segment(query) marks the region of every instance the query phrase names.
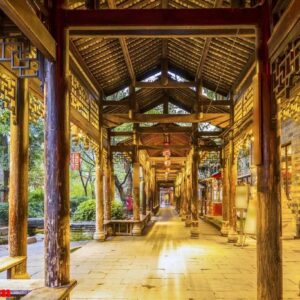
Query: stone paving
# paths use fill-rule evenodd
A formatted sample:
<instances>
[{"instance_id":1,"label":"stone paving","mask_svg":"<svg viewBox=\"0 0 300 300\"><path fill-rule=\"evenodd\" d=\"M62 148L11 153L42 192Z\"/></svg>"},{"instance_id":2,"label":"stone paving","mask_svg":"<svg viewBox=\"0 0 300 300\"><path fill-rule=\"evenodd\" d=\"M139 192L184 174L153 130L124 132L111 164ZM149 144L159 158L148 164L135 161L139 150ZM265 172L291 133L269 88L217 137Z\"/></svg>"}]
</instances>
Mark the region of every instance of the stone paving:
<instances>
[{"instance_id":1,"label":"stone paving","mask_svg":"<svg viewBox=\"0 0 300 300\"><path fill-rule=\"evenodd\" d=\"M78 284L71 295L71 299L151 299L158 300L163 299L202 300L229 299L233 300L242 299L256 299L256 252L254 240L248 239L249 246L242 249L227 243L225 238L220 236L217 230L209 224L200 222L201 237L196 240L190 238L190 229L185 227L172 208L162 208L156 221L144 237L115 237L103 243L92 241L86 244L71 254L71 270L72 278L77 279ZM300 240L283 241L284 277L284 299L300 299L298 295L298 285L300 278ZM43 274L41 266L43 261L43 254L42 243L29 246L29 271L33 278L41 278ZM6 253L2 246L0 250L0 256Z\"/></svg>"}]
</instances>

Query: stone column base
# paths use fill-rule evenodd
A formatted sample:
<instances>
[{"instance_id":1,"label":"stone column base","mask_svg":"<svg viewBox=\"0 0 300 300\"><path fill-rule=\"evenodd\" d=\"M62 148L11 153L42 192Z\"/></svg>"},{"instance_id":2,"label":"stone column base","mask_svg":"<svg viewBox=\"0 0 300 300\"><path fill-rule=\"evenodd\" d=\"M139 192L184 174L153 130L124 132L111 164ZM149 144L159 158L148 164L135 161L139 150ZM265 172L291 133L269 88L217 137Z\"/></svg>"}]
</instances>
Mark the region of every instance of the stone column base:
<instances>
[{"instance_id":1,"label":"stone column base","mask_svg":"<svg viewBox=\"0 0 300 300\"><path fill-rule=\"evenodd\" d=\"M236 243L238 240L238 234L231 226L228 232L228 242L231 243Z\"/></svg>"},{"instance_id":2,"label":"stone column base","mask_svg":"<svg viewBox=\"0 0 300 300\"><path fill-rule=\"evenodd\" d=\"M141 227L139 223L135 223L133 226L132 233L132 235L137 236L141 236L142 234L142 232Z\"/></svg>"},{"instance_id":3,"label":"stone column base","mask_svg":"<svg viewBox=\"0 0 300 300\"><path fill-rule=\"evenodd\" d=\"M220 230L221 235L224 236L228 236L229 228L229 222L227 221L222 221L222 226Z\"/></svg>"},{"instance_id":4,"label":"stone column base","mask_svg":"<svg viewBox=\"0 0 300 300\"><path fill-rule=\"evenodd\" d=\"M199 233L200 235L199 228L199 222L197 221L192 221L191 224L191 238L199 238Z\"/></svg>"},{"instance_id":5,"label":"stone column base","mask_svg":"<svg viewBox=\"0 0 300 300\"><path fill-rule=\"evenodd\" d=\"M191 227L192 222L190 216L186 216L185 223L185 227Z\"/></svg>"},{"instance_id":6,"label":"stone column base","mask_svg":"<svg viewBox=\"0 0 300 300\"><path fill-rule=\"evenodd\" d=\"M104 240L105 242L105 235L104 231L98 231L100 232L95 232L93 236L93 239L99 241L103 242Z\"/></svg>"}]
</instances>

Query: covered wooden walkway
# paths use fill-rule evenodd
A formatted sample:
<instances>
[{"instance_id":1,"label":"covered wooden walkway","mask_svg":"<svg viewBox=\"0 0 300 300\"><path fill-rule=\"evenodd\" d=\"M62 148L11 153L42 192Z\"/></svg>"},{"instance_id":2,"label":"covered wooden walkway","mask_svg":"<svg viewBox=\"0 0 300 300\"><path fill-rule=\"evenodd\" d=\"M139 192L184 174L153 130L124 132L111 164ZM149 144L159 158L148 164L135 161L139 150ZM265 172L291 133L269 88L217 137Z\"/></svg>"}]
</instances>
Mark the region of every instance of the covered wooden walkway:
<instances>
[{"instance_id":1,"label":"covered wooden walkway","mask_svg":"<svg viewBox=\"0 0 300 300\"><path fill-rule=\"evenodd\" d=\"M45 234L44 279L47 293L62 287L69 292L74 285L71 274L79 281L79 288L74 291L73 297L92 299L92 292L99 298L103 289L109 299L120 296L125 290L133 296L146 294L161 299L174 297L204 299L222 298L243 275L257 274L257 300L282 300L281 199L279 142L281 117L299 119L299 93L300 45L299 41L300 7L299 0L257 0L253 1L203 0L192 1L172 0L42 1L0 0L2 37L1 42L1 102L10 112L9 244L11 257L22 257L22 261L9 278L27 278L27 235L29 144L29 123L40 118L45 119L45 211L44 222ZM160 188L172 187L175 207L188 228L168 209L161 209L161 219L145 238L118 238L103 244L95 242L77 252L76 272L69 269L75 267L70 262L70 143L80 140L95 153L95 182L96 216L94 240L105 241L114 225L111 212L115 194L114 157L124 155L130 161L132 168L132 196L133 216L128 225L130 235L142 235L145 223L160 208ZM223 238L210 234L211 230L199 218L204 209L200 204L200 168L204 173L206 160L215 157L218 170L222 175L222 190L223 226L221 232L232 242L237 240L236 187L241 183L238 172L239 155L243 152L251 153L251 160L247 161L249 178L255 203L257 251L250 247L245 252L228 245ZM229 299L253 298L256 289L255 278L250 278L242 287L236 287L236 297ZM93 272L98 274L104 282L95 281L94 292L91 288ZM80 280L80 273L87 279L87 289ZM278 114L284 103L288 103L282 112ZM124 131L123 124L132 126ZM160 113L153 112L159 105Z\"/></svg>"}]
</instances>

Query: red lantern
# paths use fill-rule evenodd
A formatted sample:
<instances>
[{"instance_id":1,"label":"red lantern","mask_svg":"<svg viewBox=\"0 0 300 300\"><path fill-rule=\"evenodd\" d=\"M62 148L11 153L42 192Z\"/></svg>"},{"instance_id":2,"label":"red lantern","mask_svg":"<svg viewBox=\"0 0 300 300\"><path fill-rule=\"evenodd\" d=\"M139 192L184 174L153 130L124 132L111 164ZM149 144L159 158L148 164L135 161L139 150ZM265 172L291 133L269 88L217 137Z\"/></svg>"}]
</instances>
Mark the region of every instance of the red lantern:
<instances>
[{"instance_id":1,"label":"red lantern","mask_svg":"<svg viewBox=\"0 0 300 300\"><path fill-rule=\"evenodd\" d=\"M80 170L81 160L81 154L78 152L75 152L71 153L71 169L74 170Z\"/></svg>"}]
</instances>

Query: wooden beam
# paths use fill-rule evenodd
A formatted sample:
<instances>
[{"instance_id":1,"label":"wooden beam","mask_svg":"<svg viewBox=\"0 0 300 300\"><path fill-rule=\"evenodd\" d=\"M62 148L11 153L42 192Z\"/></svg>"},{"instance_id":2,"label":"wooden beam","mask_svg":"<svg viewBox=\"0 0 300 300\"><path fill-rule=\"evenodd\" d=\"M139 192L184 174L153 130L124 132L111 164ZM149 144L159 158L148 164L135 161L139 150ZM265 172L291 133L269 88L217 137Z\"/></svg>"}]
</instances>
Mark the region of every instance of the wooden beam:
<instances>
[{"instance_id":1,"label":"wooden beam","mask_svg":"<svg viewBox=\"0 0 300 300\"><path fill-rule=\"evenodd\" d=\"M135 30L134 28L130 29L112 29L108 28L88 31L77 29L70 30L71 37L80 38L103 38L107 37L114 38L126 37L135 38L161 38L163 39L191 37L199 38L200 37L204 38L223 37L236 37L237 29L233 28L228 28L214 27L216 28L212 28L184 29L174 29L170 28L166 29L151 29ZM255 33L254 29L248 28L239 28L239 37L251 38L255 37Z\"/></svg>"},{"instance_id":2,"label":"wooden beam","mask_svg":"<svg viewBox=\"0 0 300 300\"><path fill-rule=\"evenodd\" d=\"M100 140L99 131L85 118L74 108L72 107L70 107L70 122L77 126L79 128L89 136L95 141L97 142Z\"/></svg>"},{"instance_id":3,"label":"wooden beam","mask_svg":"<svg viewBox=\"0 0 300 300\"><path fill-rule=\"evenodd\" d=\"M102 106L129 106L129 99L123 99L125 100L121 100L117 101L119 100L113 101L115 100L110 100L102 101Z\"/></svg>"},{"instance_id":4,"label":"wooden beam","mask_svg":"<svg viewBox=\"0 0 300 300\"><path fill-rule=\"evenodd\" d=\"M171 162L174 163L183 163L185 162L187 158L185 157L170 157ZM163 162L165 161L165 157L149 157L149 161L154 162L158 162L156 163Z\"/></svg>"},{"instance_id":5,"label":"wooden beam","mask_svg":"<svg viewBox=\"0 0 300 300\"><path fill-rule=\"evenodd\" d=\"M176 126L178 127L172 126L173 127L163 126L156 126L154 127L140 127L139 129L139 133L143 135L148 134L156 134L175 133L183 133L183 134L192 132L192 128L189 126L184 127Z\"/></svg>"},{"instance_id":6,"label":"wooden beam","mask_svg":"<svg viewBox=\"0 0 300 300\"><path fill-rule=\"evenodd\" d=\"M37 47L46 58L52 61L56 59L56 44L55 40L51 35L44 25L33 11L27 4L25 0L16 0L12 1L8 0L0 0L0 8L18 27L23 33L31 42L35 46Z\"/></svg>"},{"instance_id":7,"label":"wooden beam","mask_svg":"<svg viewBox=\"0 0 300 300\"><path fill-rule=\"evenodd\" d=\"M116 132L112 131L111 132L110 136L129 136L129 137L133 136L133 132L129 132L121 131L120 132L114 131Z\"/></svg>"},{"instance_id":8,"label":"wooden beam","mask_svg":"<svg viewBox=\"0 0 300 300\"><path fill-rule=\"evenodd\" d=\"M166 85L161 82L162 81L148 82L137 82L135 87L140 88L160 89L167 88L165 89L176 88L190 88L195 87L195 83L193 82L181 82L171 81L169 79Z\"/></svg>"},{"instance_id":9,"label":"wooden beam","mask_svg":"<svg viewBox=\"0 0 300 300\"><path fill-rule=\"evenodd\" d=\"M139 150L163 150L165 147L165 145L140 145L139 148ZM174 145L170 144L172 145L168 145L168 147L171 151L174 150L190 150L191 148L191 146L189 145Z\"/></svg>"},{"instance_id":10,"label":"wooden beam","mask_svg":"<svg viewBox=\"0 0 300 300\"><path fill-rule=\"evenodd\" d=\"M240 27L253 29L259 23L261 15L261 7L238 9L222 8L188 9L173 10L175 9L163 9L147 10L143 9L125 10L112 9L90 10L64 10L64 17L65 25L71 29L79 29L84 31L88 31L104 29L115 29L119 30L126 29L133 29L141 33L145 30L154 29L158 28L162 30L170 31L170 28L184 30L194 27L196 29L201 27L214 29L218 27L239 29Z\"/></svg>"},{"instance_id":11,"label":"wooden beam","mask_svg":"<svg viewBox=\"0 0 300 300\"><path fill-rule=\"evenodd\" d=\"M143 114L137 113L132 119L126 114L104 114L103 117L109 121L119 123L144 123L148 122L155 123L190 123L211 122L217 124L226 123L229 119L229 114L227 113L220 114L216 113L205 113L201 119L198 114L167 114L169 115L161 114Z\"/></svg>"},{"instance_id":12,"label":"wooden beam","mask_svg":"<svg viewBox=\"0 0 300 300\"><path fill-rule=\"evenodd\" d=\"M198 138L205 137L219 137L223 132L223 130L219 131L201 131L197 132L197 136Z\"/></svg>"}]
</instances>

